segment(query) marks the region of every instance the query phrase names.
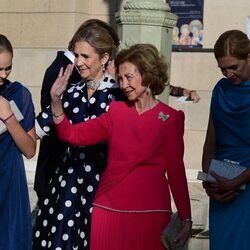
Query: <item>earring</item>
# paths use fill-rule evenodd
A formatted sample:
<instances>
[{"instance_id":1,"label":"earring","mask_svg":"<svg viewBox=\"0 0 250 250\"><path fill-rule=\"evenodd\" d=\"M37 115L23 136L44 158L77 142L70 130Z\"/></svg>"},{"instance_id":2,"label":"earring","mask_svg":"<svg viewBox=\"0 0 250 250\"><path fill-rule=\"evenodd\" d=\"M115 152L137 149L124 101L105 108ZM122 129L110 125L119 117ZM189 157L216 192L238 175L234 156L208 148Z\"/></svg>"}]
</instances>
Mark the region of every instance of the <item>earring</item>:
<instances>
[{"instance_id":1,"label":"earring","mask_svg":"<svg viewBox=\"0 0 250 250\"><path fill-rule=\"evenodd\" d=\"M106 64L102 63L102 69L104 73L106 69L105 66L105 65Z\"/></svg>"},{"instance_id":2,"label":"earring","mask_svg":"<svg viewBox=\"0 0 250 250\"><path fill-rule=\"evenodd\" d=\"M151 90L149 85L146 90L146 94L149 95L151 94Z\"/></svg>"}]
</instances>

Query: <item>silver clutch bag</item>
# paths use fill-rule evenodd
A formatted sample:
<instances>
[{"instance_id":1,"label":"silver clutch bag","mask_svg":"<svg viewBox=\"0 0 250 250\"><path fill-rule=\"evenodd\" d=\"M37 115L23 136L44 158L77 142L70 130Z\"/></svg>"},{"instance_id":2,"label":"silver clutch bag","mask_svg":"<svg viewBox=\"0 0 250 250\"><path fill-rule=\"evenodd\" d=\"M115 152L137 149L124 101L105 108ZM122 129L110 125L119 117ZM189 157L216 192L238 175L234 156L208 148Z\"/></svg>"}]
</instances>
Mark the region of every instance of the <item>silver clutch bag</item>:
<instances>
[{"instance_id":1,"label":"silver clutch bag","mask_svg":"<svg viewBox=\"0 0 250 250\"><path fill-rule=\"evenodd\" d=\"M174 241L175 238L179 233L182 229L183 226L182 221L179 216L177 211L171 215L170 223L169 221L169 223L162 232L160 237L162 242L167 250L172 250L176 249L177 246L175 242Z\"/></svg>"}]
</instances>

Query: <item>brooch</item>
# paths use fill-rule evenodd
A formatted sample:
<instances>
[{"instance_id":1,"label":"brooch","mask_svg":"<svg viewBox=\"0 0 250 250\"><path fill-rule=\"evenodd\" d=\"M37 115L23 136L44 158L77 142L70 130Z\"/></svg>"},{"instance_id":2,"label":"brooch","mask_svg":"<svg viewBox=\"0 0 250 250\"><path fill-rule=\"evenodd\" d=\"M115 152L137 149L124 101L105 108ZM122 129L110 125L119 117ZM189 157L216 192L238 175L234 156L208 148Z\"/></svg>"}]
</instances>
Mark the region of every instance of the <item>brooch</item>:
<instances>
[{"instance_id":1,"label":"brooch","mask_svg":"<svg viewBox=\"0 0 250 250\"><path fill-rule=\"evenodd\" d=\"M161 111L160 113L159 111L158 118L160 120L165 121L169 118L169 114L165 114Z\"/></svg>"}]
</instances>

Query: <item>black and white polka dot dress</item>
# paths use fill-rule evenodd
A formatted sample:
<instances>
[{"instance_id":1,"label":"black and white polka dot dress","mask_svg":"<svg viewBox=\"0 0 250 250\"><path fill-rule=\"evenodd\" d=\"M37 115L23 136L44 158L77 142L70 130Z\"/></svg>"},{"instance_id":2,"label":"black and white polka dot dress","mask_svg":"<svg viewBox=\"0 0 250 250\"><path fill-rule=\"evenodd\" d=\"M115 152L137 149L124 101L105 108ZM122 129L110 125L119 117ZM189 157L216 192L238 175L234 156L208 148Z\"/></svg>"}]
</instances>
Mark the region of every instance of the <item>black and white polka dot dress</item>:
<instances>
[{"instance_id":1,"label":"black and white polka dot dress","mask_svg":"<svg viewBox=\"0 0 250 250\"><path fill-rule=\"evenodd\" d=\"M105 142L97 145L84 147L68 146L64 156L48 186L47 197L40 202L35 226L33 232L33 249L50 249L61 250L76 249L80 250L89 249L92 203L94 195L100 176L103 171L106 164L107 146ZM99 116L108 110L110 102L115 99L118 100L124 100L123 94L110 76L106 75L102 83L88 101L87 96L87 89L86 85L83 81L77 84L70 86L64 95L63 100L63 106L66 114L73 124L92 119Z\"/></svg>"}]
</instances>

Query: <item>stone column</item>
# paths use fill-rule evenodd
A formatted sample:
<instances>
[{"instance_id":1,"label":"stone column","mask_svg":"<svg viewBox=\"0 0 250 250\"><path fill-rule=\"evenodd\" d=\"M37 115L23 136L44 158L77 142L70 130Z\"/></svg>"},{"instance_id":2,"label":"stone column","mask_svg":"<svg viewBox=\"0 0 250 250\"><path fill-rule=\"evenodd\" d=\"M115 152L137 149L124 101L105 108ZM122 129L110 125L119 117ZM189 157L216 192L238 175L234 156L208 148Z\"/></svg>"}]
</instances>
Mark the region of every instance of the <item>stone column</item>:
<instances>
[{"instance_id":1,"label":"stone column","mask_svg":"<svg viewBox=\"0 0 250 250\"><path fill-rule=\"evenodd\" d=\"M124 6L124 10L116 13L115 18L116 22L118 25L118 32L121 39L121 47L127 47L133 44L138 43L150 43L155 45L161 53L165 56L166 60L169 64L169 71L170 69L171 56L172 46L172 29L176 24L177 20L177 16L170 12L170 8L168 2L164 0L127 0ZM159 98L164 102L168 102L169 88L166 89L163 94L161 94Z\"/></svg>"}]
</instances>

